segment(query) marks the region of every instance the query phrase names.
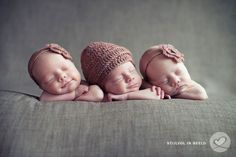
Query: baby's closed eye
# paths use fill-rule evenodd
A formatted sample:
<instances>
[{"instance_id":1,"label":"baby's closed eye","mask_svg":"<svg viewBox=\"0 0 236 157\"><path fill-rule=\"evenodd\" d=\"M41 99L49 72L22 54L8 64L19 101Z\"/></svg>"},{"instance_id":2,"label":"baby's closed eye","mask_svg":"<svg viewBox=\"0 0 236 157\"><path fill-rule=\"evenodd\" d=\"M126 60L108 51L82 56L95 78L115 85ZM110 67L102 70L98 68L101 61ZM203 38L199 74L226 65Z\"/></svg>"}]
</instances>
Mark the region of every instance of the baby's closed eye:
<instances>
[{"instance_id":1,"label":"baby's closed eye","mask_svg":"<svg viewBox=\"0 0 236 157\"><path fill-rule=\"evenodd\" d=\"M61 67L62 71L66 71L68 68L65 66L63 66Z\"/></svg>"},{"instance_id":2,"label":"baby's closed eye","mask_svg":"<svg viewBox=\"0 0 236 157\"><path fill-rule=\"evenodd\" d=\"M50 77L44 80L46 81L42 82L47 85L48 84L49 84L55 80L55 77Z\"/></svg>"},{"instance_id":3,"label":"baby's closed eye","mask_svg":"<svg viewBox=\"0 0 236 157\"><path fill-rule=\"evenodd\" d=\"M156 81L156 84L157 86L162 85L168 84L169 80L166 78L159 81Z\"/></svg>"},{"instance_id":4,"label":"baby's closed eye","mask_svg":"<svg viewBox=\"0 0 236 157\"><path fill-rule=\"evenodd\" d=\"M123 80L123 77L121 76L119 77L117 77L111 82L115 83L119 82Z\"/></svg>"},{"instance_id":5,"label":"baby's closed eye","mask_svg":"<svg viewBox=\"0 0 236 157\"><path fill-rule=\"evenodd\" d=\"M176 75L179 75L183 72L179 69L177 69L175 72Z\"/></svg>"},{"instance_id":6,"label":"baby's closed eye","mask_svg":"<svg viewBox=\"0 0 236 157\"><path fill-rule=\"evenodd\" d=\"M162 80L160 84L166 84L170 81L167 79L163 80Z\"/></svg>"}]
</instances>

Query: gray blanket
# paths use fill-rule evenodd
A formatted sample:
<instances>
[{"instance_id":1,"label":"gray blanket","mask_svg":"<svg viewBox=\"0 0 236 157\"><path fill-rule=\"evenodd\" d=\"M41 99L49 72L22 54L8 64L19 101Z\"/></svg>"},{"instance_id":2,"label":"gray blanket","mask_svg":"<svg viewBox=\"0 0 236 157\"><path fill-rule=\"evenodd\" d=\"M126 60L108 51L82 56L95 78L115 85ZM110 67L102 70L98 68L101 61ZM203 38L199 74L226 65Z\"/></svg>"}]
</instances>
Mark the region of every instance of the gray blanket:
<instances>
[{"instance_id":1,"label":"gray blanket","mask_svg":"<svg viewBox=\"0 0 236 157\"><path fill-rule=\"evenodd\" d=\"M235 146L236 136L236 99L222 99L201 101L183 100L178 99L168 100L150 100L142 101L138 100L103 103L81 102L66 101L64 102L39 102L36 97L19 93L0 91L0 157L63 157L84 156L105 157L118 156L122 157L161 156L199 156L203 157L216 156L235 156L236 152ZM219 153L213 150L210 146L210 138L216 132L225 132L231 140L231 145L225 152Z\"/></svg>"}]
</instances>

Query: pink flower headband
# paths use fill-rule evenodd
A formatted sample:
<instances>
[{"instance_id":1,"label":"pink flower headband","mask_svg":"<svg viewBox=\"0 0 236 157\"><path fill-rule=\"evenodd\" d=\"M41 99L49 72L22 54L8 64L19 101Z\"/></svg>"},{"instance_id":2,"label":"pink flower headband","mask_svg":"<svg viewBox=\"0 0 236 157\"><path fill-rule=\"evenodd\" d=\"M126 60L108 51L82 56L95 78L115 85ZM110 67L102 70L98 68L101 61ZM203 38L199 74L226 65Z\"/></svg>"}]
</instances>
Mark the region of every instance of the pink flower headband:
<instances>
[{"instance_id":1,"label":"pink flower headband","mask_svg":"<svg viewBox=\"0 0 236 157\"><path fill-rule=\"evenodd\" d=\"M158 56L162 54L163 55L168 58L172 59L173 60L177 63L185 61L184 60L184 54L183 54L179 51L172 45L168 44L161 44L152 47L145 51L140 61L140 71L143 76L145 80L147 80L146 73L148 66L153 59Z\"/></svg>"},{"instance_id":2,"label":"pink flower headband","mask_svg":"<svg viewBox=\"0 0 236 157\"><path fill-rule=\"evenodd\" d=\"M46 53L53 53L62 55L65 59L69 59L72 60L72 58L69 52L59 45L58 44L50 43L52 44L48 44L43 48L35 52L31 57L28 63L28 71L32 79L37 83L34 78L33 75L32 71L34 66L34 65L38 59L41 54Z\"/></svg>"}]
</instances>

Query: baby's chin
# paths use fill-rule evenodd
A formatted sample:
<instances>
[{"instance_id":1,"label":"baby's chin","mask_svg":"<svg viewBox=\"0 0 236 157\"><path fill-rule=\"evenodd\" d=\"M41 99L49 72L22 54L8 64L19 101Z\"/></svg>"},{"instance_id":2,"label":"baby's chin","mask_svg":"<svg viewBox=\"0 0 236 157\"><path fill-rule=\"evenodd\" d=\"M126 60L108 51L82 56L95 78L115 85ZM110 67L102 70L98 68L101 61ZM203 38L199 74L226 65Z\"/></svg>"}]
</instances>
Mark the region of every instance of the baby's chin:
<instances>
[{"instance_id":1,"label":"baby's chin","mask_svg":"<svg viewBox=\"0 0 236 157\"><path fill-rule=\"evenodd\" d=\"M81 81L77 81L73 80L74 81L70 81L72 82L70 83L65 87L60 88L57 92L57 94L64 94L69 93L75 91L78 86L79 86L80 82Z\"/></svg>"},{"instance_id":2,"label":"baby's chin","mask_svg":"<svg viewBox=\"0 0 236 157\"><path fill-rule=\"evenodd\" d=\"M135 88L128 90L127 93L132 92L139 91L140 87L135 87Z\"/></svg>"},{"instance_id":3,"label":"baby's chin","mask_svg":"<svg viewBox=\"0 0 236 157\"><path fill-rule=\"evenodd\" d=\"M135 87L131 89L127 89L119 93L119 94L123 94L132 92L139 91L140 87L141 86L136 86L138 87Z\"/></svg>"}]
</instances>

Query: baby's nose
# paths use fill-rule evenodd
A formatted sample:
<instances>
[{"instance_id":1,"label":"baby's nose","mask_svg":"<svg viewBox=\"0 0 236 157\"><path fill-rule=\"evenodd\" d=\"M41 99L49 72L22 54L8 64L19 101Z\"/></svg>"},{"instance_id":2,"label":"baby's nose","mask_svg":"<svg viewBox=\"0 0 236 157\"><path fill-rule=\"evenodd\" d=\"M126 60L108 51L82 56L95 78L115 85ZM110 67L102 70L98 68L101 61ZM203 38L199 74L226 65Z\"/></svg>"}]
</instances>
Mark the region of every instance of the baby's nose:
<instances>
[{"instance_id":1,"label":"baby's nose","mask_svg":"<svg viewBox=\"0 0 236 157\"><path fill-rule=\"evenodd\" d=\"M172 86L179 86L180 82L180 79L178 77L174 77L173 79Z\"/></svg>"},{"instance_id":2,"label":"baby's nose","mask_svg":"<svg viewBox=\"0 0 236 157\"><path fill-rule=\"evenodd\" d=\"M64 81L67 77L68 76L64 73L61 73L59 76L59 80L60 82Z\"/></svg>"},{"instance_id":3,"label":"baby's nose","mask_svg":"<svg viewBox=\"0 0 236 157\"><path fill-rule=\"evenodd\" d=\"M133 80L133 76L130 74L126 74L125 77L126 82L128 83L132 81Z\"/></svg>"}]
</instances>

